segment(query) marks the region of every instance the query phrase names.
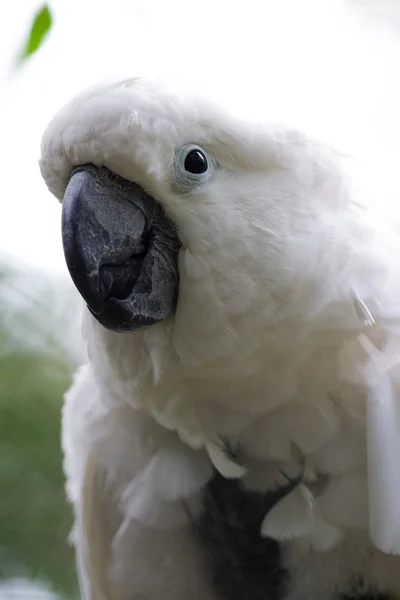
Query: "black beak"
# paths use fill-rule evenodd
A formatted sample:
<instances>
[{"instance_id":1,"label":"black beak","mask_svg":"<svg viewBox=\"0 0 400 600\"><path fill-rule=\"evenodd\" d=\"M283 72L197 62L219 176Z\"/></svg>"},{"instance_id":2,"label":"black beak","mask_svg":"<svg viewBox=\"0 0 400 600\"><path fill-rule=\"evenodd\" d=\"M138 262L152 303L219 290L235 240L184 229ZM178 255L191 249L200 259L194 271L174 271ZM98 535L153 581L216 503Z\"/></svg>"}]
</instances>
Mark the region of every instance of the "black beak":
<instances>
[{"instance_id":1,"label":"black beak","mask_svg":"<svg viewBox=\"0 0 400 600\"><path fill-rule=\"evenodd\" d=\"M175 312L179 285L178 258L180 243L174 226L165 214L160 204L139 186L118 176L104 167L98 168L93 165L82 165L73 171L64 196L62 214L62 237L66 263L73 281L94 316L104 327L116 331L131 331L143 326L159 322Z\"/></svg>"}]
</instances>

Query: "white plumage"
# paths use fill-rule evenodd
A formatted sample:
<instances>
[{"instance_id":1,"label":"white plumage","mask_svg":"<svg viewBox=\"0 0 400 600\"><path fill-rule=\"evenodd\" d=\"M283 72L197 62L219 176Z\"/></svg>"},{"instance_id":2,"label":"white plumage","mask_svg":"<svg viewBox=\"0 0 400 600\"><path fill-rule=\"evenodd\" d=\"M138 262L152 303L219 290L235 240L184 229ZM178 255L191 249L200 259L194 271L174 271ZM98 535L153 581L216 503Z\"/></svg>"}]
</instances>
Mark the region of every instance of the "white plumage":
<instances>
[{"instance_id":1,"label":"white plumage","mask_svg":"<svg viewBox=\"0 0 400 600\"><path fill-rule=\"evenodd\" d=\"M226 477L239 478L246 488L263 492L282 486L288 478L303 476L302 482L265 517L260 533L284 542L283 560L291 574L286 600L334 598L359 577L370 586L400 595L400 558L382 553L400 551L400 514L396 492L399 481L399 434L398 411L400 319L400 241L397 232L354 199L340 155L303 134L277 125L245 122L180 88L142 79L97 86L77 96L56 115L43 136L40 169L49 189L61 202L73 167L87 163L104 166L141 186L158 201L177 227L182 246L179 258L180 286L176 315L150 327L126 335L106 330L86 311L83 324L90 362L79 371L66 398L62 422L68 494L77 514L74 535L88 600L202 600L216 598L203 561L201 547L192 532L192 522L202 511L202 493L215 467ZM207 181L194 190L178 193L172 177L174 151L188 142L200 145L214 158L216 167ZM220 440L240 449L237 459L227 457Z\"/></svg>"}]
</instances>

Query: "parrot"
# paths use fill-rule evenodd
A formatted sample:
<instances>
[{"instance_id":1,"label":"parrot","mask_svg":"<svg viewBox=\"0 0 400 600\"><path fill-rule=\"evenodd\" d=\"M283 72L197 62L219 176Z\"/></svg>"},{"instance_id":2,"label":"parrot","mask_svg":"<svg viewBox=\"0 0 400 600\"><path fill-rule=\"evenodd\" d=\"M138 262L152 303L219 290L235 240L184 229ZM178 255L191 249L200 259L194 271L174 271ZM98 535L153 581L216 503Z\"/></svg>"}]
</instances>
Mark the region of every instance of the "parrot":
<instances>
[{"instance_id":1,"label":"parrot","mask_svg":"<svg viewBox=\"0 0 400 600\"><path fill-rule=\"evenodd\" d=\"M82 332L88 357L77 370L63 403L61 440L68 500L73 508L72 542L82 597L86 600L389 600L400 598L400 259L400 236L390 219L380 218L354 191L351 174L340 151L297 127L244 115L187 86L145 75L93 84L75 94L50 120L41 139L39 169L49 191L61 204L61 235L66 267L83 304Z\"/></svg>"}]
</instances>

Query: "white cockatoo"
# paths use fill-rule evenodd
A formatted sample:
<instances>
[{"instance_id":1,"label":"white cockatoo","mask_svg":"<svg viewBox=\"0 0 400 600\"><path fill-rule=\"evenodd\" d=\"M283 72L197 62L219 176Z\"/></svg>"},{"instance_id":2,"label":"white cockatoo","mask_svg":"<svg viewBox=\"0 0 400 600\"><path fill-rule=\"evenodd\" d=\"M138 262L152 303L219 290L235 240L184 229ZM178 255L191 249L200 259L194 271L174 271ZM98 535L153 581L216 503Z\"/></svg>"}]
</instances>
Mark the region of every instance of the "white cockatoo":
<instances>
[{"instance_id":1,"label":"white cockatoo","mask_svg":"<svg viewBox=\"0 0 400 600\"><path fill-rule=\"evenodd\" d=\"M74 541L83 596L88 600L333 600L348 598L400 598L400 426L399 422L400 334L400 239L396 231L353 198L352 185L339 153L293 129L242 119L185 89L146 77L97 85L77 95L53 118L42 138L40 169L48 188L62 204L62 235L66 261L71 277L86 304L83 329L88 355L65 398L62 435L68 496L75 509Z\"/></svg>"}]
</instances>

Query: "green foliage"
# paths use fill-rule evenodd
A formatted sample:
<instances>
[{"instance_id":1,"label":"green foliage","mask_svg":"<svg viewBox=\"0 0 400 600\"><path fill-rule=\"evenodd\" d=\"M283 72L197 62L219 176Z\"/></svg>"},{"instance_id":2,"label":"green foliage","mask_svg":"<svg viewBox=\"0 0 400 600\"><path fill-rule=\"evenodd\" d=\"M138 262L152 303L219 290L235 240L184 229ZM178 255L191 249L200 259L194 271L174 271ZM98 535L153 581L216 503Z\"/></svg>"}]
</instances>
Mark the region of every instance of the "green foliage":
<instances>
[{"instance_id":1,"label":"green foliage","mask_svg":"<svg viewBox=\"0 0 400 600\"><path fill-rule=\"evenodd\" d=\"M76 596L75 564L72 550L66 541L72 524L71 511L65 500L64 483L60 445L60 412L63 394L70 384L73 363L57 341L62 335L62 328L54 314L53 297L41 291L21 299L23 292L15 284L15 275L0 271L0 523L0 578L19 576L44 579L57 591L68 598ZM14 304L9 301L14 297ZM29 280L25 279L28 288Z\"/></svg>"},{"instance_id":2,"label":"green foliage","mask_svg":"<svg viewBox=\"0 0 400 600\"><path fill-rule=\"evenodd\" d=\"M19 56L19 62L23 61L35 53L40 48L52 26L52 14L48 5L44 3L36 13L33 19L30 31L22 51Z\"/></svg>"}]
</instances>

